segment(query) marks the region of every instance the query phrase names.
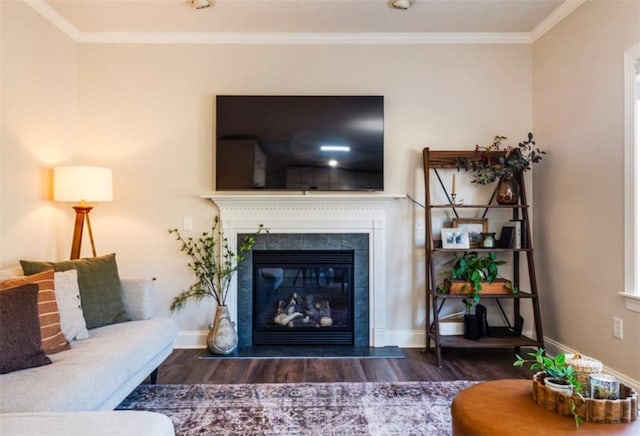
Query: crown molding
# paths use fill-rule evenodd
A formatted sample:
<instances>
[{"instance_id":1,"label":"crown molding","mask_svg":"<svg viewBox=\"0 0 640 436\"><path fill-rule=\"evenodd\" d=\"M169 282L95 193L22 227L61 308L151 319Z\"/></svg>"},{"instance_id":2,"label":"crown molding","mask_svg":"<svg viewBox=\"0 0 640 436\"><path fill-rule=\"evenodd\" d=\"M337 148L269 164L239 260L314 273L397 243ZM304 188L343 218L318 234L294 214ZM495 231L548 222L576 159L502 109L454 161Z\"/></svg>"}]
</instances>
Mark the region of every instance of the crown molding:
<instances>
[{"instance_id":1,"label":"crown molding","mask_svg":"<svg viewBox=\"0 0 640 436\"><path fill-rule=\"evenodd\" d=\"M434 44L528 44L532 42L529 33L282 33L214 32L210 33L178 32L131 33L117 32L98 33L88 32L80 35L77 41L81 43L112 44L229 44L288 45L292 44L303 45L362 45L373 44L377 45Z\"/></svg>"},{"instance_id":2,"label":"crown molding","mask_svg":"<svg viewBox=\"0 0 640 436\"><path fill-rule=\"evenodd\" d=\"M30 7L68 36L75 41L78 42L82 36L82 33L71 23L43 0L22 0Z\"/></svg>"},{"instance_id":3,"label":"crown molding","mask_svg":"<svg viewBox=\"0 0 640 436\"><path fill-rule=\"evenodd\" d=\"M43 0L22 0L30 7L75 41L79 43L112 44L116 43L127 44L276 44L322 45L359 44L365 45L458 44L530 44L550 30L578 7L587 0L567 0L530 32L494 33L327 33L290 33L268 32L257 33L239 32L82 32Z\"/></svg>"},{"instance_id":4,"label":"crown molding","mask_svg":"<svg viewBox=\"0 0 640 436\"><path fill-rule=\"evenodd\" d=\"M531 38L531 42L534 42L548 32L576 9L583 4L587 0L566 0L530 32Z\"/></svg>"}]
</instances>

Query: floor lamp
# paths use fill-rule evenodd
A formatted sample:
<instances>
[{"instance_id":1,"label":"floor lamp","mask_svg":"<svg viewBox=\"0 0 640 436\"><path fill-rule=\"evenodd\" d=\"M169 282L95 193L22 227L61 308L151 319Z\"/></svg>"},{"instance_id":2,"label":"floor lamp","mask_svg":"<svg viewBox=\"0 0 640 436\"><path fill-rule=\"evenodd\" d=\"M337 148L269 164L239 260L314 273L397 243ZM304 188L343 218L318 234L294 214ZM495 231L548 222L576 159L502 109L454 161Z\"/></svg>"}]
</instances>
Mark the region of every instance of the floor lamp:
<instances>
[{"instance_id":1,"label":"floor lamp","mask_svg":"<svg viewBox=\"0 0 640 436\"><path fill-rule=\"evenodd\" d=\"M54 201L67 202L80 202L72 208L76 211L74 231L71 250L70 259L78 259L80 255L84 223L86 218L93 256L97 257L89 215L93 207L87 206L86 202L104 202L111 201L113 196L112 181L112 170L107 168L82 166L64 166L54 168Z\"/></svg>"}]
</instances>

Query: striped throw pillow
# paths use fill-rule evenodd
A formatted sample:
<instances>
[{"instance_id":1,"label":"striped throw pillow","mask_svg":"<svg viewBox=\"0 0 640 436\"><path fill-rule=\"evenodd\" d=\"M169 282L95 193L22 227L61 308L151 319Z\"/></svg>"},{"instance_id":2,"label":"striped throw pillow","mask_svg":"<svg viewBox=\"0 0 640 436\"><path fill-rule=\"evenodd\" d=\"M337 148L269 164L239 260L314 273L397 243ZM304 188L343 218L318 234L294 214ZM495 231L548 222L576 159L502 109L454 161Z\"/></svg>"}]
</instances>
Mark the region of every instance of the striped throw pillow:
<instances>
[{"instance_id":1,"label":"striped throw pillow","mask_svg":"<svg viewBox=\"0 0 640 436\"><path fill-rule=\"evenodd\" d=\"M41 345L43 350L46 354L50 354L69 349L70 347L61 329L59 312L55 294L54 277L54 270L50 270L29 276L20 277L0 282L0 291L12 288L26 284L36 284L38 287L38 308L41 336Z\"/></svg>"}]
</instances>

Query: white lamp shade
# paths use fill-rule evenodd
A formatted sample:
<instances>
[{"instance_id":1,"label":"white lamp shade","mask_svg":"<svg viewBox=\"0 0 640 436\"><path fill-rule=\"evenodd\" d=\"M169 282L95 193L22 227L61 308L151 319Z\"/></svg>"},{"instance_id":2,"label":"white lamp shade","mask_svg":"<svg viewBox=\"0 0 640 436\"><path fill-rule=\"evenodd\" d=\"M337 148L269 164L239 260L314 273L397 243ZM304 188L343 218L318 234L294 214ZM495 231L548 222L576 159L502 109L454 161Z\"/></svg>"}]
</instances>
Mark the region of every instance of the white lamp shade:
<instances>
[{"instance_id":1,"label":"white lamp shade","mask_svg":"<svg viewBox=\"0 0 640 436\"><path fill-rule=\"evenodd\" d=\"M112 201L113 197L112 170L108 168L84 166L65 166L54 168L54 200L64 202L76 202L80 201L95 202L103 202Z\"/></svg>"}]
</instances>

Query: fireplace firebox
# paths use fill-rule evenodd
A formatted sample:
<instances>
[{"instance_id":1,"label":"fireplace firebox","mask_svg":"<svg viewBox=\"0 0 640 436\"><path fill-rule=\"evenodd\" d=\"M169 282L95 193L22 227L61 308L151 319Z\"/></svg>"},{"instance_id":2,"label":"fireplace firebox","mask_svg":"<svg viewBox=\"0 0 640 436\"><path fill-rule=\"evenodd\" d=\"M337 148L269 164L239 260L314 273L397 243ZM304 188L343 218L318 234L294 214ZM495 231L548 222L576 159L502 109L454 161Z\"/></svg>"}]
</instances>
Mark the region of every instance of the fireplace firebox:
<instances>
[{"instance_id":1,"label":"fireplace firebox","mask_svg":"<svg viewBox=\"0 0 640 436\"><path fill-rule=\"evenodd\" d=\"M329 345L354 345L354 250L253 250L253 345Z\"/></svg>"}]
</instances>

